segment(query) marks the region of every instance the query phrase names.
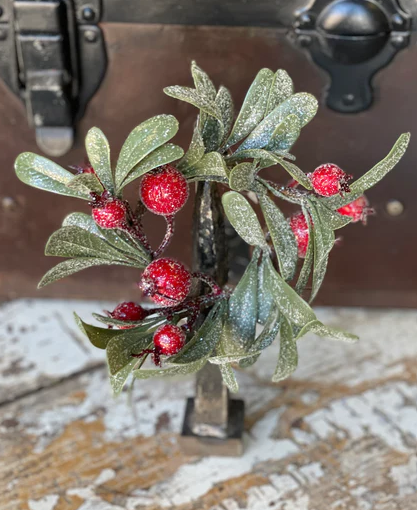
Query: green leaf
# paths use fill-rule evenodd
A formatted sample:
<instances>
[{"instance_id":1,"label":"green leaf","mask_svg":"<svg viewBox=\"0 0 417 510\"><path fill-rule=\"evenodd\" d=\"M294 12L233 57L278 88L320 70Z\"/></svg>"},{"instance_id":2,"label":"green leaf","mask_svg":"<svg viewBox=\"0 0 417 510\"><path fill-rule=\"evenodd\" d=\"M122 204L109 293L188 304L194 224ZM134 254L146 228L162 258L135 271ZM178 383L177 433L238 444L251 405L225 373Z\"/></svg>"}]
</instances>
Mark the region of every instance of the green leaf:
<instances>
[{"instance_id":1,"label":"green leaf","mask_svg":"<svg viewBox=\"0 0 417 510\"><path fill-rule=\"evenodd\" d=\"M203 94L194 89L186 87L178 86L172 86L164 88L164 93L173 98L189 103L196 107L205 113L214 117L221 122L222 121L222 117L218 107L213 100L212 100L205 94Z\"/></svg>"},{"instance_id":2,"label":"green leaf","mask_svg":"<svg viewBox=\"0 0 417 510\"><path fill-rule=\"evenodd\" d=\"M293 82L288 74L285 70L280 69L276 71L269 93L266 111L266 116L270 113L280 104L290 97L294 92Z\"/></svg>"},{"instance_id":3,"label":"green leaf","mask_svg":"<svg viewBox=\"0 0 417 510\"><path fill-rule=\"evenodd\" d=\"M197 361L182 365L172 365L167 368L163 369L146 369L134 370L133 373L134 377L138 379L146 379L154 377L163 377L180 376L194 373L201 369L207 362L207 358L204 358Z\"/></svg>"},{"instance_id":4,"label":"green leaf","mask_svg":"<svg viewBox=\"0 0 417 510\"><path fill-rule=\"evenodd\" d=\"M283 319L281 324L280 349L278 363L274 374L272 378L272 382L278 382L288 377L296 370L298 363L298 355L296 342L294 340L291 326L287 320Z\"/></svg>"},{"instance_id":5,"label":"green leaf","mask_svg":"<svg viewBox=\"0 0 417 510\"><path fill-rule=\"evenodd\" d=\"M400 160L404 154L408 146L410 138L410 133L403 133L398 139L389 153L383 160L378 163L370 170L361 177L350 186L351 191L342 197L338 196L330 197L322 201L326 206L332 209L338 209L341 207L350 203L376 184L391 171Z\"/></svg>"},{"instance_id":6,"label":"green leaf","mask_svg":"<svg viewBox=\"0 0 417 510\"><path fill-rule=\"evenodd\" d=\"M238 191L250 190L253 184L255 178L256 172L256 165L252 163L245 163L247 162L236 165L230 172L229 179L229 184L231 189Z\"/></svg>"},{"instance_id":7,"label":"green leaf","mask_svg":"<svg viewBox=\"0 0 417 510\"><path fill-rule=\"evenodd\" d=\"M231 363L239 363L245 360L250 360L256 355L260 355L260 351L259 353L244 353L240 354L218 355L207 358L209 362L216 365L219 365Z\"/></svg>"},{"instance_id":8,"label":"green leaf","mask_svg":"<svg viewBox=\"0 0 417 510\"><path fill-rule=\"evenodd\" d=\"M134 330L136 329L123 330L123 334L112 339L108 342L106 350L107 358L110 374L115 375L129 363L131 362L133 353L139 353L144 349L146 349L152 340L152 335L151 331L139 333Z\"/></svg>"},{"instance_id":9,"label":"green leaf","mask_svg":"<svg viewBox=\"0 0 417 510\"><path fill-rule=\"evenodd\" d=\"M196 125L193 132L193 136L188 150L183 157L179 162L177 166L178 169L185 173L191 167L199 162L203 157L205 153L205 147L203 139L197 125Z\"/></svg>"},{"instance_id":10,"label":"green leaf","mask_svg":"<svg viewBox=\"0 0 417 510\"><path fill-rule=\"evenodd\" d=\"M301 129L301 123L299 118L297 115L291 114L282 121L276 128L273 133L271 138L266 146L266 149L272 151L288 152L299 137Z\"/></svg>"},{"instance_id":11,"label":"green leaf","mask_svg":"<svg viewBox=\"0 0 417 510\"><path fill-rule=\"evenodd\" d=\"M103 323L107 325L119 327L122 326L130 326L130 325L141 328L141 331L145 331L155 326L159 326L167 322L166 318L162 316L153 315L147 317L141 321L124 321L116 319L106 316L95 313L92 313L93 317L98 321Z\"/></svg>"},{"instance_id":12,"label":"green leaf","mask_svg":"<svg viewBox=\"0 0 417 510\"><path fill-rule=\"evenodd\" d=\"M274 297L276 305L284 317L285 317L295 325L302 327L309 322L316 319L316 316L311 308L281 277L275 270L270 259L267 259L268 273L268 278L267 282Z\"/></svg>"},{"instance_id":13,"label":"green leaf","mask_svg":"<svg viewBox=\"0 0 417 510\"><path fill-rule=\"evenodd\" d=\"M52 192L57 194L80 198L87 200L91 199L88 193L85 193L69 188L68 185L75 175L64 169L58 165L47 159L32 153L27 152L19 155L15 162L15 169L17 177L23 182L33 187Z\"/></svg>"},{"instance_id":14,"label":"green leaf","mask_svg":"<svg viewBox=\"0 0 417 510\"><path fill-rule=\"evenodd\" d=\"M256 353L261 351L267 348L273 343L277 336L280 330L281 324L281 319L280 315L275 307L272 309L264 328L251 347L250 352Z\"/></svg>"},{"instance_id":15,"label":"green leaf","mask_svg":"<svg viewBox=\"0 0 417 510\"><path fill-rule=\"evenodd\" d=\"M104 238L104 236L101 232L99 228L90 214L83 213L79 212L71 213L65 217L62 223L62 227L75 226L81 228L94 235Z\"/></svg>"},{"instance_id":16,"label":"green leaf","mask_svg":"<svg viewBox=\"0 0 417 510\"><path fill-rule=\"evenodd\" d=\"M172 358L171 362L177 364L183 364L193 362L206 357L212 353L216 345L220 340L221 333L223 328L223 321L225 309L224 303L223 305L213 307L201 326L194 335L192 339L188 342L179 354Z\"/></svg>"},{"instance_id":17,"label":"green leaf","mask_svg":"<svg viewBox=\"0 0 417 510\"><path fill-rule=\"evenodd\" d=\"M262 256L261 262L258 268L258 300L257 298L258 308L257 319L260 324L264 325L267 321L275 305L275 301L268 285L267 286L268 274L268 269L267 265L266 260L270 256L264 252Z\"/></svg>"},{"instance_id":18,"label":"green leaf","mask_svg":"<svg viewBox=\"0 0 417 510\"><path fill-rule=\"evenodd\" d=\"M312 188L311 182L305 173L293 163L283 160L285 159L280 159L278 163L300 184L306 189L311 190Z\"/></svg>"},{"instance_id":19,"label":"green leaf","mask_svg":"<svg viewBox=\"0 0 417 510\"><path fill-rule=\"evenodd\" d=\"M213 151L217 151L221 145L222 141L224 137L224 130L222 122L211 116L207 115L204 124L202 121L202 127L201 131L204 142L205 147L207 152Z\"/></svg>"},{"instance_id":20,"label":"green leaf","mask_svg":"<svg viewBox=\"0 0 417 510\"><path fill-rule=\"evenodd\" d=\"M104 189L100 182L94 174L86 174L79 174L74 176L68 184L68 188L80 192L84 194L89 194L93 192L100 194L104 191Z\"/></svg>"},{"instance_id":21,"label":"green leaf","mask_svg":"<svg viewBox=\"0 0 417 510\"><path fill-rule=\"evenodd\" d=\"M235 373L230 364L229 364L224 363L219 365L219 368L222 376L223 382L232 394L233 393L237 393L239 389L238 383L236 379Z\"/></svg>"},{"instance_id":22,"label":"green leaf","mask_svg":"<svg viewBox=\"0 0 417 510\"><path fill-rule=\"evenodd\" d=\"M252 345L255 339L255 335L258 309L257 299L258 289L258 270L259 250L255 250L251 260L238 284L235 288L229 300L228 307L228 311L224 326L226 338L233 339L233 344L237 343L242 347L246 349ZM223 348L224 354L229 354L229 350L224 348L224 341Z\"/></svg>"},{"instance_id":23,"label":"green leaf","mask_svg":"<svg viewBox=\"0 0 417 510\"><path fill-rule=\"evenodd\" d=\"M172 138L178 132L178 121L171 115L163 115L153 117L142 123L131 131L121 150L117 163L115 175L116 187L119 188L132 169L149 154Z\"/></svg>"},{"instance_id":24,"label":"green leaf","mask_svg":"<svg viewBox=\"0 0 417 510\"><path fill-rule=\"evenodd\" d=\"M266 168L273 165L280 164L282 158L286 157L285 158L294 160L296 158L294 156L288 153L275 153L268 151L264 149L250 149L246 150L240 151L225 157L225 160L228 164L233 163L247 159L260 159L260 168Z\"/></svg>"},{"instance_id":25,"label":"green leaf","mask_svg":"<svg viewBox=\"0 0 417 510\"><path fill-rule=\"evenodd\" d=\"M239 114L234 125L231 133L226 143L226 148L232 146L247 136L257 126L264 116L268 101L269 93L274 77L274 73L269 69L264 69L260 70L248 91Z\"/></svg>"},{"instance_id":26,"label":"green leaf","mask_svg":"<svg viewBox=\"0 0 417 510\"><path fill-rule=\"evenodd\" d=\"M97 327L86 323L74 312L75 321L81 332L88 338L92 345L100 349L106 349L107 346L110 340L123 334L124 332L121 330L110 329Z\"/></svg>"},{"instance_id":27,"label":"green leaf","mask_svg":"<svg viewBox=\"0 0 417 510\"><path fill-rule=\"evenodd\" d=\"M286 280L291 280L294 276L296 271L298 258L298 251L297 242L289 224L286 218L273 201L265 194L260 194L258 197L275 250L277 257L280 270L282 277Z\"/></svg>"},{"instance_id":28,"label":"green leaf","mask_svg":"<svg viewBox=\"0 0 417 510\"><path fill-rule=\"evenodd\" d=\"M135 367L140 361L137 359L133 358L127 365L114 375L110 375L110 382L114 396L118 396L122 391L126 383L129 376L132 372Z\"/></svg>"},{"instance_id":29,"label":"green leaf","mask_svg":"<svg viewBox=\"0 0 417 510\"><path fill-rule=\"evenodd\" d=\"M297 115L300 121L302 127L308 123L313 118L317 111L318 106L318 102L311 94L305 93L299 93L292 96L278 106L258 125L241 145L238 150L260 148L264 148L270 140L277 126L287 117L292 114Z\"/></svg>"},{"instance_id":30,"label":"green leaf","mask_svg":"<svg viewBox=\"0 0 417 510\"><path fill-rule=\"evenodd\" d=\"M217 176L224 179L228 179L226 170L226 166L223 157L217 152L211 152L206 155L194 165L189 168L185 173L187 180L197 176L199 177L212 176Z\"/></svg>"},{"instance_id":31,"label":"green leaf","mask_svg":"<svg viewBox=\"0 0 417 510\"><path fill-rule=\"evenodd\" d=\"M47 285L87 268L95 266L106 265L123 265L132 267L130 263L106 259L94 258L91 257L87 258L81 258L66 260L56 265L45 274L38 285L39 290Z\"/></svg>"},{"instance_id":32,"label":"green leaf","mask_svg":"<svg viewBox=\"0 0 417 510\"><path fill-rule=\"evenodd\" d=\"M353 334L343 331L339 329L326 326L319 321L315 320L304 326L298 334L295 340L299 339L309 332L312 332L321 337L327 337L334 340L342 341L350 343L355 342L360 338Z\"/></svg>"},{"instance_id":33,"label":"green leaf","mask_svg":"<svg viewBox=\"0 0 417 510\"><path fill-rule=\"evenodd\" d=\"M334 232L330 225L325 223L320 215L320 211L312 201L309 201L308 209L312 217L314 234L314 266L311 297L310 298L310 302L315 298L323 282L327 268L329 254L335 243L335 237Z\"/></svg>"},{"instance_id":34,"label":"green leaf","mask_svg":"<svg viewBox=\"0 0 417 510\"><path fill-rule=\"evenodd\" d=\"M119 190L136 179L142 176L153 169L179 159L183 156L184 152L182 148L172 143L166 143L152 152L147 156L131 170L119 187Z\"/></svg>"},{"instance_id":35,"label":"green leaf","mask_svg":"<svg viewBox=\"0 0 417 510\"><path fill-rule=\"evenodd\" d=\"M314 253L314 230L312 227L311 219L307 209L304 205L302 207L304 216L308 225L309 231L309 236L307 249L304 261L295 288L297 294L301 295L304 291L308 283L313 265Z\"/></svg>"},{"instance_id":36,"label":"green leaf","mask_svg":"<svg viewBox=\"0 0 417 510\"><path fill-rule=\"evenodd\" d=\"M110 148L107 139L101 130L95 127L93 127L88 131L85 142L86 149L89 160L96 174L104 187L114 193L114 182L110 159Z\"/></svg>"},{"instance_id":37,"label":"green leaf","mask_svg":"<svg viewBox=\"0 0 417 510\"><path fill-rule=\"evenodd\" d=\"M225 212L230 222L241 238L247 243L254 246L259 246L263 248L267 247L264 234L255 212L254 211L248 201L240 194L234 191L229 191L222 196L222 201Z\"/></svg>"},{"instance_id":38,"label":"green leaf","mask_svg":"<svg viewBox=\"0 0 417 510\"><path fill-rule=\"evenodd\" d=\"M214 101L216 97L216 89L213 83L210 79L207 73L202 70L196 63L195 61L192 61L191 67L191 71L193 79L196 89L200 94L204 94L206 96L210 99Z\"/></svg>"},{"instance_id":39,"label":"green leaf","mask_svg":"<svg viewBox=\"0 0 417 510\"><path fill-rule=\"evenodd\" d=\"M310 200L312 200L320 214L320 216L324 224L328 225L333 230L339 229L347 225L352 221L351 217L339 214L338 212L328 208L327 206L323 204L321 200L317 199L314 197L310 197Z\"/></svg>"},{"instance_id":40,"label":"green leaf","mask_svg":"<svg viewBox=\"0 0 417 510\"><path fill-rule=\"evenodd\" d=\"M226 139L230 132L233 123L234 117L234 106L232 97L228 89L221 85L216 96L215 102L221 114L224 132L224 138Z\"/></svg>"},{"instance_id":41,"label":"green leaf","mask_svg":"<svg viewBox=\"0 0 417 510\"><path fill-rule=\"evenodd\" d=\"M49 239L45 248L45 255L49 256L68 257L92 257L111 260L111 261L128 262L134 265L134 261L129 259L121 252L110 245L101 238L77 226L69 226L61 228L52 234Z\"/></svg>"}]
</instances>

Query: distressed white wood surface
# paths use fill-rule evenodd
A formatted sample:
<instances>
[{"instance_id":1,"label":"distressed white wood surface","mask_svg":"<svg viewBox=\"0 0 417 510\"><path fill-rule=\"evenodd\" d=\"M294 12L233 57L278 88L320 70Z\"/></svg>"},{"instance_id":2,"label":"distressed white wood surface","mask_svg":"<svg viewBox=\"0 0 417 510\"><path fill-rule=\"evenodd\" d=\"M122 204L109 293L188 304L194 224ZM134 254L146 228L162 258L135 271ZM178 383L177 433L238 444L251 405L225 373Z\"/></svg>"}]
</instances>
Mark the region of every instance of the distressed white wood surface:
<instances>
[{"instance_id":1,"label":"distressed white wood surface","mask_svg":"<svg viewBox=\"0 0 417 510\"><path fill-rule=\"evenodd\" d=\"M71 347L71 366L66 365L64 356L59 358L60 367L65 368L66 380L30 394L26 390L40 388L39 380L46 374L48 383L62 379L45 344L44 326L32 330L31 370L17 375L12 385L8 374L0 376L0 389L6 393L19 385L19 377L25 389L13 402L4 402L0 409L0 491L3 510L154 510L162 508L217 510L415 510L417 506L417 311L369 311L350 309L320 309L317 314L325 322L361 334L360 345L341 344L310 336L299 343L300 366L292 378L277 385L268 382L278 354L278 346L272 346L252 369L238 374L242 395L247 403L245 449L243 458L190 458L183 455L177 444L185 398L193 394L193 378L137 382L131 407L123 395L115 401L110 395L105 368L97 368L101 358L96 352L79 348L77 340ZM54 326L60 332L76 331L71 314L73 308L87 320L89 311L103 308L98 302L32 302L32 310L39 310L39 317L53 315L59 306L66 325ZM25 367L29 337L17 335L16 352L22 355L21 364ZM25 317L18 309L22 302L7 305L10 315ZM60 339L56 337L51 350L64 355ZM38 349L49 356L48 364L33 354ZM31 325L37 323L33 313Z\"/></svg>"}]
</instances>

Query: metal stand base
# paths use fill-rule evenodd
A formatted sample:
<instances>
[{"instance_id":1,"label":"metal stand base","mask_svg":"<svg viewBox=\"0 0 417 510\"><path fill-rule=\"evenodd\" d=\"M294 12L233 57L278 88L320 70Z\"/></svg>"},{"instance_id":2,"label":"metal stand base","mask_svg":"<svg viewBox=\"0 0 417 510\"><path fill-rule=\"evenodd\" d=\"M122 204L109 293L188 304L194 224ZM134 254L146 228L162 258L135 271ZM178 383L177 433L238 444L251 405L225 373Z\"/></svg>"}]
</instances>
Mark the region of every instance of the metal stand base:
<instances>
[{"instance_id":1,"label":"metal stand base","mask_svg":"<svg viewBox=\"0 0 417 510\"><path fill-rule=\"evenodd\" d=\"M188 398L187 401L183 426L182 433L179 439L179 443L181 448L186 455L209 456L207 455L222 456L241 456L243 452L244 411L244 402L241 400L229 400L227 434L225 438L198 435L192 432L194 411L194 398Z\"/></svg>"}]
</instances>

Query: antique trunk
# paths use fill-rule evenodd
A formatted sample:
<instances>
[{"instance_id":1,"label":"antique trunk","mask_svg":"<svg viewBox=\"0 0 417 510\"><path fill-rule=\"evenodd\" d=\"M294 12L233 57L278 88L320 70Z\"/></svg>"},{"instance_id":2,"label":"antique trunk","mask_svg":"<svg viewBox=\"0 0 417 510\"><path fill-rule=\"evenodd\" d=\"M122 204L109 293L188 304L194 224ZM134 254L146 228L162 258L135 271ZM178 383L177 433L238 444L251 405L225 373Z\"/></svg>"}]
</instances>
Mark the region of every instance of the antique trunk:
<instances>
[{"instance_id":1,"label":"antique trunk","mask_svg":"<svg viewBox=\"0 0 417 510\"><path fill-rule=\"evenodd\" d=\"M35 285L54 261L43 256L45 241L67 213L87 206L79 202L30 188L18 181L13 171L13 161L22 150L46 154L65 167L84 163L83 137L91 126L99 126L109 138L114 160L126 136L135 125L158 113L173 113L182 125L182 137L175 141L184 147L188 145L195 116L194 108L163 95L163 87L175 84L190 85L189 64L194 59L218 84L220 75L239 103L259 68L286 69L294 80L296 90L310 92L319 97L321 106L315 121L303 130L303 152L294 147L298 165L307 173L323 162L333 162L358 177L383 157L401 132L414 131L417 124L417 103L415 93L417 51L414 29L417 16L417 5L410 0L384 0L288 1L204 0L199 2L163 0L54 0L3 0L0 4L0 72L1 76L0 161L2 172L0 176L1 215L0 220L0 298L11 299L24 296L140 299L136 283L140 276L122 268L93 268L38 292ZM320 304L417 307L417 276L413 268L417 220L417 177L413 167L417 157L417 142L412 144L396 170L368 195L378 214L367 227L350 226L344 230L341 245L333 250L327 278L318 300ZM169 254L190 261L191 213L185 209L178 217L177 232ZM246 265L248 252L231 234L232 277ZM151 217L154 244L163 235L164 221ZM286 176L274 167L268 174L285 180Z\"/></svg>"}]
</instances>

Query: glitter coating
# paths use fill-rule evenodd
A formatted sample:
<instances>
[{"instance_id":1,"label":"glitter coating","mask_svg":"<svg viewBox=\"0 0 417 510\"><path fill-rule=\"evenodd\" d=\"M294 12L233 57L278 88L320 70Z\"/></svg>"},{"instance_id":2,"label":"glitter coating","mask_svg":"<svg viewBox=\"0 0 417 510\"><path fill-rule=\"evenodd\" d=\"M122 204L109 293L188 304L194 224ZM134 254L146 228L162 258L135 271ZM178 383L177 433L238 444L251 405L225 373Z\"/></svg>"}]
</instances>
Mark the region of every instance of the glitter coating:
<instances>
[{"instance_id":1,"label":"glitter coating","mask_svg":"<svg viewBox=\"0 0 417 510\"><path fill-rule=\"evenodd\" d=\"M353 223L361 221L366 224L368 215L373 214L373 209L369 205L369 200L363 195L352 202L338 209L338 213L342 215L351 217Z\"/></svg>"},{"instance_id":2,"label":"glitter coating","mask_svg":"<svg viewBox=\"0 0 417 510\"><path fill-rule=\"evenodd\" d=\"M329 197L339 194L350 192L350 189L347 183L352 177L344 172L341 168L336 165L331 163L329 163L318 166L310 176L311 183L315 192L322 196Z\"/></svg>"},{"instance_id":3,"label":"glitter coating","mask_svg":"<svg viewBox=\"0 0 417 510\"><path fill-rule=\"evenodd\" d=\"M309 238L309 231L307 222L305 216L300 210L299 212L291 216L289 220L289 224L297 242L298 253L298 257L305 258L307 250Z\"/></svg>"},{"instance_id":4,"label":"glitter coating","mask_svg":"<svg viewBox=\"0 0 417 510\"><path fill-rule=\"evenodd\" d=\"M117 199L109 200L105 205L93 208L92 213L94 220L100 228L108 229L119 228L125 225L126 217L126 207L122 200Z\"/></svg>"},{"instance_id":5,"label":"glitter coating","mask_svg":"<svg viewBox=\"0 0 417 510\"><path fill-rule=\"evenodd\" d=\"M179 327L175 325L170 324L166 324L157 329L155 333L153 338L154 346L158 349L159 353L165 355L170 356L176 354L183 348L185 344L185 340L186 336L183 330Z\"/></svg>"}]
</instances>

